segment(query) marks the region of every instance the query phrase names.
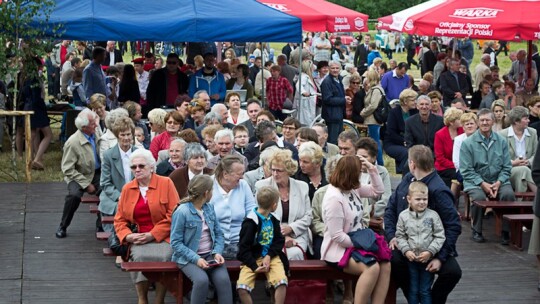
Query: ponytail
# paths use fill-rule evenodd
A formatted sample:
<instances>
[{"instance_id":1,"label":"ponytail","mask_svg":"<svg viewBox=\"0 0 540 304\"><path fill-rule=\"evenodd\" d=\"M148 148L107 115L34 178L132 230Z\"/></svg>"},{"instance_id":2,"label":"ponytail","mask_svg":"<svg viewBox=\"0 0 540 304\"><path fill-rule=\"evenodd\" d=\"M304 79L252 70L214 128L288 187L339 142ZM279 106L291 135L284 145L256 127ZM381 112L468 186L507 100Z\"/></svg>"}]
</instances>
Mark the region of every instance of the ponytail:
<instances>
[{"instance_id":1,"label":"ponytail","mask_svg":"<svg viewBox=\"0 0 540 304\"><path fill-rule=\"evenodd\" d=\"M185 198L181 199L178 205L188 202L192 202L205 194L208 191L212 190L213 186L213 180L210 176L206 175L195 175L190 181L188 185L188 189L187 190L188 194Z\"/></svg>"}]
</instances>

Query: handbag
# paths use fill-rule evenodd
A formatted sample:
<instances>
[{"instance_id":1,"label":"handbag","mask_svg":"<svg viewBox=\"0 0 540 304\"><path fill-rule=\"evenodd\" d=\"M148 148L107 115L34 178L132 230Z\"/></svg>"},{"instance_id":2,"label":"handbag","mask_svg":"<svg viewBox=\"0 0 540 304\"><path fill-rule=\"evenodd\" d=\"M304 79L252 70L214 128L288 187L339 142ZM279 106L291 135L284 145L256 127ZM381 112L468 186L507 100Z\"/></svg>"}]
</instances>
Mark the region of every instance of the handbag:
<instances>
[{"instance_id":1,"label":"handbag","mask_svg":"<svg viewBox=\"0 0 540 304\"><path fill-rule=\"evenodd\" d=\"M108 239L108 243L109 247L113 253L114 253L118 256L121 256L123 260L127 262L129 260L131 244L121 244L116 234L116 230L114 229L113 229ZM130 228L132 232L137 232L138 230L136 224L132 224L131 223Z\"/></svg>"},{"instance_id":2,"label":"handbag","mask_svg":"<svg viewBox=\"0 0 540 304\"><path fill-rule=\"evenodd\" d=\"M324 280L290 280L288 283L286 298L284 303L287 304L300 304L298 303L322 304L326 303L326 290L327 282ZM302 248L298 245L295 245L301 250L304 256L304 259L306 259L306 254ZM286 249L284 246L283 250L286 255Z\"/></svg>"}]
</instances>

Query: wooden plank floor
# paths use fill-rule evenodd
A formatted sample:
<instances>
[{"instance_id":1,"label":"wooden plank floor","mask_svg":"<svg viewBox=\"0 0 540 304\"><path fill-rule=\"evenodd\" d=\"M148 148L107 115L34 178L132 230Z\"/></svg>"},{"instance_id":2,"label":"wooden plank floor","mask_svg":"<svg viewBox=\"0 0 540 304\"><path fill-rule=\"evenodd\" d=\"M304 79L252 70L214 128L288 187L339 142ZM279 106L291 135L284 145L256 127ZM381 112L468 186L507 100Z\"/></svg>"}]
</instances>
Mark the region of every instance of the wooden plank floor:
<instances>
[{"instance_id":1,"label":"wooden plank floor","mask_svg":"<svg viewBox=\"0 0 540 304\"><path fill-rule=\"evenodd\" d=\"M65 183L8 184L0 184L0 249L0 303L56 303L136 303L135 291L128 274L114 267L114 258L101 256L101 248L107 245L104 241L97 241L94 237L95 215L89 214L87 205L81 205L68 231L68 237L64 239L56 239L54 233L60 220L66 188ZM538 281L538 270L535 257L499 244L494 232L494 219L485 220L485 235L489 242L482 244L473 243L470 239L471 234L468 222L463 222L463 232L458 242L459 262L463 271L463 278L450 296L447 303L540 303L540 293L536 289ZM255 295L255 303L265 303L269 302L259 287ZM397 303L406 303L400 291ZM524 233L524 244L528 244L529 233ZM174 303L174 299L168 295L166 303Z\"/></svg>"}]
</instances>

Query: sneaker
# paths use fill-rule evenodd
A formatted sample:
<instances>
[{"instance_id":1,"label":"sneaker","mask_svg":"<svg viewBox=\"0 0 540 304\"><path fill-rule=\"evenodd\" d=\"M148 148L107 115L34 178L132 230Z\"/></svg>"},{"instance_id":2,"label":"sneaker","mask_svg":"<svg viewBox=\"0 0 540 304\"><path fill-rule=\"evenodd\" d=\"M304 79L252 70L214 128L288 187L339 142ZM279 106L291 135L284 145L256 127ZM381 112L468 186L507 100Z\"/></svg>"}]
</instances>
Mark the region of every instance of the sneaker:
<instances>
[{"instance_id":1,"label":"sneaker","mask_svg":"<svg viewBox=\"0 0 540 304\"><path fill-rule=\"evenodd\" d=\"M472 239L473 241L477 243L481 243L485 242L485 240L482 234L477 232L473 232Z\"/></svg>"}]
</instances>

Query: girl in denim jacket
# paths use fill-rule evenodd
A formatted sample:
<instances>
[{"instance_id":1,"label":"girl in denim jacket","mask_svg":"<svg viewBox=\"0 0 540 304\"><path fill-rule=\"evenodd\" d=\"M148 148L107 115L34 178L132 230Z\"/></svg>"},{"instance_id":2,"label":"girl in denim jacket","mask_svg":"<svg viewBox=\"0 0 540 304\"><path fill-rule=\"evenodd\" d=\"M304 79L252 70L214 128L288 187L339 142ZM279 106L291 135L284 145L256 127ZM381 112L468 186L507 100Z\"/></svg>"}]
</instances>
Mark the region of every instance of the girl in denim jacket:
<instances>
[{"instance_id":1,"label":"girl in denim jacket","mask_svg":"<svg viewBox=\"0 0 540 304\"><path fill-rule=\"evenodd\" d=\"M213 206L208 203L212 197L213 179L206 175L196 175L188 184L188 197L182 200L172 216L171 235L171 246L173 250L172 261L176 262L184 274L192 281L193 285L190 302L194 304L205 304L210 280L215 287L218 297L218 303L232 303L232 291L229 276L222 255L224 244L223 233L216 218Z\"/></svg>"}]
</instances>

